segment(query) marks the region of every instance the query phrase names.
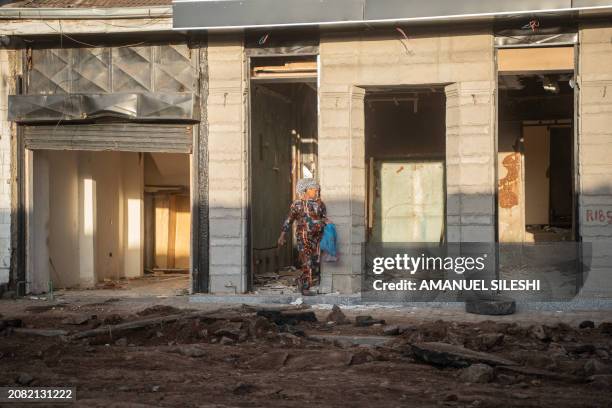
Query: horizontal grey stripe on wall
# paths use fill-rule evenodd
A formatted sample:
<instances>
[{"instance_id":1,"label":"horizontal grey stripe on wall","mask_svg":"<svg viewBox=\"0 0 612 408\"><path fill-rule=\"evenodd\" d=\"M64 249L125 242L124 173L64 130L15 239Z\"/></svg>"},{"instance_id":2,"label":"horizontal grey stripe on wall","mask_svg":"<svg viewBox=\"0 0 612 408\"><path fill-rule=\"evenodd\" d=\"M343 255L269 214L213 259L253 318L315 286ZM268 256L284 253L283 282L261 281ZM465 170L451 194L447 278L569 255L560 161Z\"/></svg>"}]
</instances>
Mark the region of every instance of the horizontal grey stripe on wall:
<instances>
[{"instance_id":1,"label":"horizontal grey stripe on wall","mask_svg":"<svg viewBox=\"0 0 612 408\"><path fill-rule=\"evenodd\" d=\"M287 24L307 24L315 22L357 21L363 19L363 0L256 0L242 1L224 0L216 1L212 0L203 2L181 2L175 3L173 8L174 28L218 27L241 26L267 26Z\"/></svg>"},{"instance_id":2,"label":"horizontal grey stripe on wall","mask_svg":"<svg viewBox=\"0 0 612 408\"><path fill-rule=\"evenodd\" d=\"M410 18L486 14L542 10L565 9L572 7L571 0L471 0L449 1L396 0L365 0L365 13L364 20L387 20L405 17Z\"/></svg>"},{"instance_id":3,"label":"horizontal grey stripe on wall","mask_svg":"<svg viewBox=\"0 0 612 408\"><path fill-rule=\"evenodd\" d=\"M26 148L34 150L46 149L53 150L122 151L137 152L161 152L190 153L192 149L192 129L191 125L177 124L112 123L107 124L96 124L23 126L23 135Z\"/></svg>"},{"instance_id":4,"label":"horizontal grey stripe on wall","mask_svg":"<svg viewBox=\"0 0 612 408\"><path fill-rule=\"evenodd\" d=\"M472 17L501 15L543 11L570 11L587 8L606 7L612 8L612 0L456 0L330 0L185 0L177 0L173 2L174 29L212 29L216 28L323 24L352 22L357 23L380 21L397 21L415 19L433 19L451 17L468 19Z\"/></svg>"}]
</instances>

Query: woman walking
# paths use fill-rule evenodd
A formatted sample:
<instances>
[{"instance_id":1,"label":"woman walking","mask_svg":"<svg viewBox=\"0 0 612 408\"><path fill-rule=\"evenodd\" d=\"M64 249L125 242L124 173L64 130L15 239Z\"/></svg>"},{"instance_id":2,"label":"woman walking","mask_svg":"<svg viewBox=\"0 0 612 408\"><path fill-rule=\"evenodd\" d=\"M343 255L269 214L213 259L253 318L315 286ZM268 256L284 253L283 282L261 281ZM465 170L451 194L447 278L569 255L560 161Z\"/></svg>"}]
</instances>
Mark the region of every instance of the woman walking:
<instances>
[{"instance_id":1,"label":"woman walking","mask_svg":"<svg viewBox=\"0 0 612 408\"><path fill-rule=\"evenodd\" d=\"M292 224L296 221L296 240L302 274L298 281L298 289L305 295L310 294L309 290L313 283L313 270L318 269L320 253L320 244L326 221L326 208L320 197L320 187L314 179L302 179L297 182L296 191L298 198L291 204L288 216L283 224L278 242L279 247L286 244L286 234L290 231Z\"/></svg>"}]
</instances>

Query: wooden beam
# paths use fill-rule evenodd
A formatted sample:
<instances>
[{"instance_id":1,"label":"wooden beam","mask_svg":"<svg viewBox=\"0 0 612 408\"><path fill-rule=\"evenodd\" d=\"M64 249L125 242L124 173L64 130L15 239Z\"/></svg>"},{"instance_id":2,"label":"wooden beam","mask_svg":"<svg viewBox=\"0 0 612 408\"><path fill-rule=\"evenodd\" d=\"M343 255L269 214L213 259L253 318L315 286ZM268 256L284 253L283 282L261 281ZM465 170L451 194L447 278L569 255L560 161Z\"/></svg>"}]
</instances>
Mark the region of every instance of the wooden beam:
<instances>
[{"instance_id":1,"label":"wooden beam","mask_svg":"<svg viewBox=\"0 0 612 408\"><path fill-rule=\"evenodd\" d=\"M574 70L574 47L551 47L549 48L530 48L502 49L498 50L498 72L503 72L507 73L512 72L519 73L545 71L569 71Z\"/></svg>"}]
</instances>

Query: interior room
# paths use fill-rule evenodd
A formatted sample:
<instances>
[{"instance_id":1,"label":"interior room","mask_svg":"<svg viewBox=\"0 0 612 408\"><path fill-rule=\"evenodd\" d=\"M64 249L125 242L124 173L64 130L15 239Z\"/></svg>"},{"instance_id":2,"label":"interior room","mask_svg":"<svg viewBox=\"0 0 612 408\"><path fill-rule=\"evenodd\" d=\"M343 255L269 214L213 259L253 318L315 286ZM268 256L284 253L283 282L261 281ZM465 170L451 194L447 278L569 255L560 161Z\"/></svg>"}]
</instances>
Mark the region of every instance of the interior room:
<instances>
[{"instance_id":1,"label":"interior room","mask_svg":"<svg viewBox=\"0 0 612 408\"><path fill-rule=\"evenodd\" d=\"M303 58L266 58L252 59L250 116L251 120L251 230L251 288L257 293L292 293L295 289L295 280L299 274L295 249L291 238L283 248L276 247L283 222L287 216L291 202L296 198L294 187L300 178L317 178L317 131L318 125L316 75L316 61L313 57Z\"/></svg>"},{"instance_id":2,"label":"interior room","mask_svg":"<svg viewBox=\"0 0 612 408\"><path fill-rule=\"evenodd\" d=\"M73 288L133 290L143 294L177 294L187 292L189 287L190 231L189 154L181 154L107 151L35 150L32 154L31 164L33 180L30 203L32 211L28 237L32 255L30 269L33 280L46 282L50 291Z\"/></svg>"},{"instance_id":3,"label":"interior room","mask_svg":"<svg viewBox=\"0 0 612 408\"><path fill-rule=\"evenodd\" d=\"M445 192L446 117L445 98L443 88L428 88L376 88L368 89L365 100L365 130L367 205L367 223L368 241L379 243L402 242L445 242L446 197Z\"/></svg>"},{"instance_id":4,"label":"interior room","mask_svg":"<svg viewBox=\"0 0 612 408\"><path fill-rule=\"evenodd\" d=\"M573 177L574 171L574 85L573 72L537 72L539 73L499 75L499 136L498 149L499 172L500 242L544 242L573 240L575 230Z\"/></svg>"}]
</instances>

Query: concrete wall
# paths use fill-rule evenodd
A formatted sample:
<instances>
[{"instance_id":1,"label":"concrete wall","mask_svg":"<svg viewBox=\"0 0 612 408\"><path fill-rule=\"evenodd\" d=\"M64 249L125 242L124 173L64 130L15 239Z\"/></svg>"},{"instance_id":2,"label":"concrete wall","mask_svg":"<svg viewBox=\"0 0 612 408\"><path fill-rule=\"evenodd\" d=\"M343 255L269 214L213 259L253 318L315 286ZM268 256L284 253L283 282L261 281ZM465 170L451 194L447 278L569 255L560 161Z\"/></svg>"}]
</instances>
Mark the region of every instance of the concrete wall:
<instances>
[{"instance_id":1,"label":"concrete wall","mask_svg":"<svg viewBox=\"0 0 612 408\"><path fill-rule=\"evenodd\" d=\"M0 284L8 282L10 262L10 221L11 199L11 182L10 171L11 165L10 160L11 132L13 125L7 120L8 100L8 96L11 92L13 73L15 69L16 52L4 49L0 47Z\"/></svg>"},{"instance_id":2,"label":"concrete wall","mask_svg":"<svg viewBox=\"0 0 612 408\"><path fill-rule=\"evenodd\" d=\"M121 180L122 174L121 164L122 152L101 152L95 153L96 157L92 164L94 168L94 178L96 182L97 196L96 221L96 243L95 266L98 280L117 279L123 275L123 237L124 221L123 216ZM93 155L89 152L83 154Z\"/></svg>"},{"instance_id":3,"label":"concrete wall","mask_svg":"<svg viewBox=\"0 0 612 408\"><path fill-rule=\"evenodd\" d=\"M121 152L121 183L119 187L121 190L121 209L123 213L123 227L121 232L123 237L123 276L127 278L135 278L143 275L144 271L144 164L144 158L142 153L135 153Z\"/></svg>"},{"instance_id":4,"label":"concrete wall","mask_svg":"<svg viewBox=\"0 0 612 408\"><path fill-rule=\"evenodd\" d=\"M210 292L240 293L246 291L246 258L247 170L247 157L244 119L246 102L244 75L244 50L241 36L228 37L219 35L209 35L208 54L209 93L207 98L209 135L208 143L209 155L209 184L210 274Z\"/></svg>"},{"instance_id":5,"label":"concrete wall","mask_svg":"<svg viewBox=\"0 0 612 408\"><path fill-rule=\"evenodd\" d=\"M174 153L146 153L144 156L145 175L145 184L153 186L181 186L190 187L190 163L188 154Z\"/></svg>"},{"instance_id":6,"label":"concrete wall","mask_svg":"<svg viewBox=\"0 0 612 408\"><path fill-rule=\"evenodd\" d=\"M580 46L579 69L580 96L579 149L580 193L579 203L580 211L580 232L584 242L591 243L593 250L593 265L582 292L584 296L612 298L612 121L612 57L612 27L583 24L580 28Z\"/></svg>"},{"instance_id":7,"label":"concrete wall","mask_svg":"<svg viewBox=\"0 0 612 408\"><path fill-rule=\"evenodd\" d=\"M79 272L78 235L79 231L78 214L79 201L78 190L78 152L70 151L46 152L40 151L35 153L38 156L45 156L48 162L48 188L49 231L48 248L50 264L50 275L56 287L71 287L78 286L80 282Z\"/></svg>"},{"instance_id":8,"label":"concrete wall","mask_svg":"<svg viewBox=\"0 0 612 408\"><path fill-rule=\"evenodd\" d=\"M337 224L339 236L340 262L336 264L324 264L322 276L323 290L353 293L360 289L361 261L361 246L365 239L364 210L365 195L364 136L364 88L373 85L403 85L438 84L446 86L447 206L447 236L449 241L491 242L494 238L494 98L493 36L489 31L471 32L426 33L412 36L407 41L394 31L384 35L370 33L354 34L325 34L321 39L319 162L323 198L327 205L330 218Z\"/></svg>"},{"instance_id":9,"label":"concrete wall","mask_svg":"<svg viewBox=\"0 0 612 408\"><path fill-rule=\"evenodd\" d=\"M550 137L547 126L528 126L523 129L524 147L525 201L525 225L537 224L546 225L549 223L550 195L549 166L550 168Z\"/></svg>"}]
</instances>

